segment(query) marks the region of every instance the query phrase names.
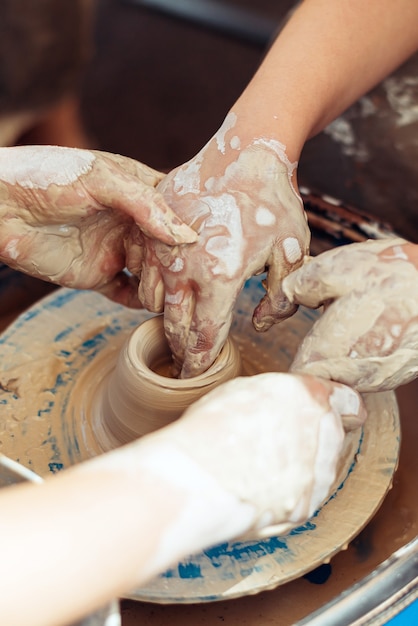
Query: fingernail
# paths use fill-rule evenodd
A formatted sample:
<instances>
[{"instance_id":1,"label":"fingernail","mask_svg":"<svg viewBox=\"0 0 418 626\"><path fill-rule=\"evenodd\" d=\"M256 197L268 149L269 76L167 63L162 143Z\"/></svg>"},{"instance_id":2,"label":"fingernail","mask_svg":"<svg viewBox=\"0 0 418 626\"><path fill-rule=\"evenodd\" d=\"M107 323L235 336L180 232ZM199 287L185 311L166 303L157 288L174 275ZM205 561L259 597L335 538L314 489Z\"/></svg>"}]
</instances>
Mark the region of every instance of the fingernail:
<instances>
[{"instance_id":1,"label":"fingernail","mask_svg":"<svg viewBox=\"0 0 418 626\"><path fill-rule=\"evenodd\" d=\"M274 307L272 302L265 297L255 310L252 319L254 328L259 332L264 332L270 329L272 325L279 323L294 314L298 307L292 303L285 297L283 297L274 303ZM272 312L263 312L268 310Z\"/></svg>"},{"instance_id":2,"label":"fingernail","mask_svg":"<svg viewBox=\"0 0 418 626\"><path fill-rule=\"evenodd\" d=\"M345 429L350 430L358 427L364 422L367 416L367 413L361 397L354 389L342 384L335 384L334 388L329 399L332 409L341 416Z\"/></svg>"},{"instance_id":3,"label":"fingernail","mask_svg":"<svg viewBox=\"0 0 418 626\"><path fill-rule=\"evenodd\" d=\"M169 229L174 238L176 243L181 244L179 243L188 244L195 243L198 239L198 234L191 228L184 223L177 225L172 223L169 225Z\"/></svg>"},{"instance_id":4,"label":"fingernail","mask_svg":"<svg viewBox=\"0 0 418 626\"><path fill-rule=\"evenodd\" d=\"M255 329L259 332L264 332L270 329L274 322L274 321L271 317L267 318L261 318L261 319L254 316L253 317L253 325Z\"/></svg>"}]
</instances>

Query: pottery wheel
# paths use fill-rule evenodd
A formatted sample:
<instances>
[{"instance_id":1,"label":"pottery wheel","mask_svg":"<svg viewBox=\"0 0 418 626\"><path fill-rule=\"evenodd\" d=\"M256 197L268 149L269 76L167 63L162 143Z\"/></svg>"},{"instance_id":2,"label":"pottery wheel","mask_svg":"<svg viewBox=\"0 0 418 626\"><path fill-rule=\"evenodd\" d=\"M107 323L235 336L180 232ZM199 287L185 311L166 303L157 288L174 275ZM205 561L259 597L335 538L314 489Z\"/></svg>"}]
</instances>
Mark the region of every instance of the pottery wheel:
<instances>
[{"instance_id":1,"label":"pottery wheel","mask_svg":"<svg viewBox=\"0 0 418 626\"><path fill-rule=\"evenodd\" d=\"M42 476L54 473L102 452L112 445L100 431L100 416L91 415L90 406L93 395L113 369L119 349L131 331L151 315L147 312L130 310L115 304L95 293L60 289L27 310L0 337L0 451ZM394 392L367 395L366 400L369 416L363 428L348 436L340 473L331 496L310 521L287 534L262 540L226 543L187 558L143 587L132 592L130 598L165 603L200 602L234 598L272 588L298 577L329 560L358 534L378 508L391 485L399 454L399 418ZM256 333L251 326L252 310L263 294L259 279L252 279L246 285L237 303L232 331L250 371L287 371L299 343L316 318L316 313L302 308L290 319L263 334ZM146 537L139 536L137 541L147 541Z\"/></svg>"}]
</instances>

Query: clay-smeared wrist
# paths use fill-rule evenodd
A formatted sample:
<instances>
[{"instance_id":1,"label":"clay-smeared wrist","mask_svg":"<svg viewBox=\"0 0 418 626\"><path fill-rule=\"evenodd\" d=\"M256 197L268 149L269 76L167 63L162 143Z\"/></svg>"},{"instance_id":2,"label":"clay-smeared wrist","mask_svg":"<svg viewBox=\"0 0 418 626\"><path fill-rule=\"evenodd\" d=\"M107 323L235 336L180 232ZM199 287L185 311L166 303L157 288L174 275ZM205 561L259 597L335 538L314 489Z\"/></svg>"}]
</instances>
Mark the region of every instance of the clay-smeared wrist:
<instances>
[{"instance_id":1,"label":"clay-smeared wrist","mask_svg":"<svg viewBox=\"0 0 418 626\"><path fill-rule=\"evenodd\" d=\"M100 468L120 478L121 484L132 483L132 492L134 497L136 484L140 506L132 504L131 513L139 516L138 525L145 506L148 516L154 517L153 536L148 539L156 544L149 562L142 567L138 577L142 579L160 572L187 554L200 551L206 547L244 534L252 526L255 516L255 510L251 505L240 501L236 496L225 490L213 476L198 464L165 435L165 429L145 437L137 442L98 458L91 462L91 467Z\"/></svg>"}]
</instances>

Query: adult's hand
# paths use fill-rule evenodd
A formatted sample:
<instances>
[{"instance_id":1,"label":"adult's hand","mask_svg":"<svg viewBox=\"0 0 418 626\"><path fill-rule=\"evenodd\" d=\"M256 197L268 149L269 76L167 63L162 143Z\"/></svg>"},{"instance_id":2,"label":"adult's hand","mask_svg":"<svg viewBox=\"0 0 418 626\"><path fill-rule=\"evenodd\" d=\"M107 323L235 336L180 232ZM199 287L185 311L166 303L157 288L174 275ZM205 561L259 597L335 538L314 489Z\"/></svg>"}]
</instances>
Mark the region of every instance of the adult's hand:
<instances>
[{"instance_id":1,"label":"adult's hand","mask_svg":"<svg viewBox=\"0 0 418 626\"><path fill-rule=\"evenodd\" d=\"M24 146L0 149L0 260L15 269L68 287L96 289L112 299L134 307L142 306L137 297L138 278L141 271L143 243L143 233L169 244L192 242L196 239L196 234L179 220L155 188L164 175L136 161L122 156L101 152L50 146ZM129 278L123 271L126 266L133 274Z\"/></svg>"},{"instance_id":2,"label":"adult's hand","mask_svg":"<svg viewBox=\"0 0 418 626\"><path fill-rule=\"evenodd\" d=\"M199 374L210 366L223 346L229 330L235 301L245 281L251 276L269 270L265 284L267 293L254 312L254 325L259 330L266 330L274 323L292 314L296 308L282 295L281 282L284 276L302 263L308 249L310 236L301 200L295 187L295 165L288 161L283 144L275 140L255 139L243 145L234 133L235 116L231 112L219 131L202 151L189 162L167 175L158 187L180 218L198 233L198 242L192 246L170 247L156 241L150 241L147 249L139 295L147 308L155 312L164 311L165 331L180 375L185 378Z\"/></svg>"},{"instance_id":3,"label":"adult's hand","mask_svg":"<svg viewBox=\"0 0 418 626\"><path fill-rule=\"evenodd\" d=\"M332 486L344 434L342 420L351 415L358 424L364 417L360 396L347 387L307 376L274 373L233 380L215 390L188 409L180 420L132 443L58 473L39 485L29 483L1 491L2 532L0 539L2 562L7 573L3 576L0 607L3 624L53 625L64 618L71 623L111 598L121 596L184 558L216 544L244 536L266 536L302 522L318 508ZM24 554L28 565L24 569L15 554ZM27 602L18 602L24 588ZM129 508L129 516L119 513Z\"/></svg>"},{"instance_id":4,"label":"adult's hand","mask_svg":"<svg viewBox=\"0 0 418 626\"><path fill-rule=\"evenodd\" d=\"M314 308L325 305L325 311L302 342L292 366L293 371L307 373L348 384L362 393L392 389L415 378L418 373L418 246L397 238L348 245L328 251L311 260L284 280L283 289L291 302Z\"/></svg>"},{"instance_id":5,"label":"adult's hand","mask_svg":"<svg viewBox=\"0 0 418 626\"><path fill-rule=\"evenodd\" d=\"M356 428L363 423L366 413L359 394L349 387L311 376L276 373L269 373L248 377L237 378L222 385L191 405L179 420L150 436L148 441L167 450L167 458L171 458L168 450L188 458L197 467L186 480L198 500L206 493L198 481L198 468L214 480L221 494L226 492L252 508L253 514L245 531L263 535L281 532L305 521L317 510L328 495L335 480L344 438L345 430ZM212 523L219 533L225 533L212 539L218 541L227 539L226 531L217 518L225 514L212 512ZM176 482L176 468L171 466L172 480ZM140 459L141 445L139 441L138 454ZM242 520L236 519L238 528ZM202 545L192 548L202 549Z\"/></svg>"}]
</instances>

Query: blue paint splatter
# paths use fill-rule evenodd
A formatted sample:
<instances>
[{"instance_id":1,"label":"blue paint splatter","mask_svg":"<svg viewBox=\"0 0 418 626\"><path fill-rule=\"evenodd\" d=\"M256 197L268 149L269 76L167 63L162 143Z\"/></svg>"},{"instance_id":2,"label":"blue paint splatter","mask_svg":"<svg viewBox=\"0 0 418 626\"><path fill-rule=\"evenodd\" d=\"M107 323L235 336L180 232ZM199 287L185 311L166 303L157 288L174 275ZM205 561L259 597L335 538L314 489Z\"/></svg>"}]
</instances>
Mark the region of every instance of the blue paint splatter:
<instances>
[{"instance_id":1,"label":"blue paint splatter","mask_svg":"<svg viewBox=\"0 0 418 626\"><path fill-rule=\"evenodd\" d=\"M58 354L61 356L68 357L71 355L71 351L62 349L63 350L60 350Z\"/></svg>"},{"instance_id":2,"label":"blue paint splatter","mask_svg":"<svg viewBox=\"0 0 418 626\"><path fill-rule=\"evenodd\" d=\"M47 304L45 308L61 308L76 297L80 292L76 290L72 290L70 291L64 291L64 293L60 293L59 295L49 302Z\"/></svg>"},{"instance_id":3,"label":"blue paint splatter","mask_svg":"<svg viewBox=\"0 0 418 626\"><path fill-rule=\"evenodd\" d=\"M81 346L80 353L82 354L101 344L105 341L106 341L102 333L99 333L94 336L83 342Z\"/></svg>"},{"instance_id":4,"label":"blue paint splatter","mask_svg":"<svg viewBox=\"0 0 418 626\"><path fill-rule=\"evenodd\" d=\"M33 319L39 315L40 311L39 309L33 309L21 314L20 319L21 323L29 321Z\"/></svg>"},{"instance_id":5,"label":"blue paint splatter","mask_svg":"<svg viewBox=\"0 0 418 626\"><path fill-rule=\"evenodd\" d=\"M51 412L53 405L54 407L54 403L53 401L49 401L46 407L37 411L37 416L39 417L43 417L44 414L48 414Z\"/></svg>"},{"instance_id":6,"label":"blue paint splatter","mask_svg":"<svg viewBox=\"0 0 418 626\"><path fill-rule=\"evenodd\" d=\"M188 563L179 563L178 568L179 577L183 579L190 579L203 578L200 566L192 562Z\"/></svg>"},{"instance_id":7,"label":"blue paint splatter","mask_svg":"<svg viewBox=\"0 0 418 626\"><path fill-rule=\"evenodd\" d=\"M170 569L165 572L161 574L161 577L166 578L175 578L176 576L176 572L172 569Z\"/></svg>"},{"instance_id":8,"label":"blue paint splatter","mask_svg":"<svg viewBox=\"0 0 418 626\"><path fill-rule=\"evenodd\" d=\"M63 376L63 374L59 373L56 378L55 382L52 388L48 388L44 390L47 391L55 395L58 392L59 388L64 387L67 385L68 381Z\"/></svg>"},{"instance_id":9,"label":"blue paint splatter","mask_svg":"<svg viewBox=\"0 0 418 626\"><path fill-rule=\"evenodd\" d=\"M90 338L82 343L78 351L78 353L86 358L86 362L88 363L106 346L108 341L102 332Z\"/></svg>"},{"instance_id":10,"label":"blue paint splatter","mask_svg":"<svg viewBox=\"0 0 418 626\"><path fill-rule=\"evenodd\" d=\"M75 329L75 328L79 326L79 324L78 323L76 327L70 326L66 328L56 335L52 341L57 342L61 341L70 335Z\"/></svg>"},{"instance_id":11,"label":"blue paint splatter","mask_svg":"<svg viewBox=\"0 0 418 626\"><path fill-rule=\"evenodd\" d=\"M315 524L310 520L304 524L292 529L289 533L289 535L298 535L308 531L312 531L316 529L316 524ZM317 515L318 511L314 514Z\"/></svg>"},{"instance_id":12,"label":"blue paint splatter","mask_svg":"<svg viewBox=\"0 0 418 626\"><path fill-rule=\"evenodd\" d=\"M48 462L49 471L54 474L64 469L64 467L63 463L57 462L50 462L49 464Z\"/></svg>"},{"instance_id":13,"label":"blue paint splatter","mask_svg":"<svg viewBox=\"0 0 418 626\"><path fill-rule=\"evenodd\" d=\"M216 568L222 566L225 559L229 560L231 559L238 562L248 562L255 558L259 558L268 554L273 554L276 550L285 551L289 550L286 539L277 537L272 537L260 542L247 542L243 543L239 542L233 543L224 543L216 546L204 551L204 553L209 559L212 566Z\"/></svg>"}]
</instances>

